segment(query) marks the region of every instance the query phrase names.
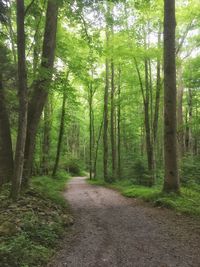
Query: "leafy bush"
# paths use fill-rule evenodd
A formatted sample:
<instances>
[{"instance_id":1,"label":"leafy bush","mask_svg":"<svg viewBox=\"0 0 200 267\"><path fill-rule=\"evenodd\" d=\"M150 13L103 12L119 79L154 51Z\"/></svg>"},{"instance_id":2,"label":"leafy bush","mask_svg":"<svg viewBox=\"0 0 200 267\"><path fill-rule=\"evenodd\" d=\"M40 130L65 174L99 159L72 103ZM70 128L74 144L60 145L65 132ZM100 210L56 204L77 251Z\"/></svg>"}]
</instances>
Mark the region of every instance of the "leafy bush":
<instances>
[{"instance_id":1,"label":"leafy bush","mask_svg":"<svg viewBox=\"0 0 200 267\"><path fill-rule=\"evenodd\" d=\"M184 158L183 159L181 163L181 172L180 170L181 183L184 185L191 185L197 183L195 184L200 184L200 157L188 156Z\"/></svg>"},{"instance_id":2,"label":"leafy bush","mask_svg":"<svg viewBox=\"0 0 200 267\"><path fill-rule=\"evenodd\" d=\"M143 159L137 159L134 163L132 167L132 182L133 184L144 185L148 186L149 185L150 175L147 168L146 161Z\"/></svg>"},{"instance_id":3,"label":"leafy bush","mask_svg":"<svg viewBox=\"0 0 200 267\"><path fill-rule=\"evenodd\" d=\"M69 172L70 174L75 175L81 175L83 169L83 165L81 161L79 159L75 158L69 158L65 164L65 170Z\"/></svg>"}]
</instances>

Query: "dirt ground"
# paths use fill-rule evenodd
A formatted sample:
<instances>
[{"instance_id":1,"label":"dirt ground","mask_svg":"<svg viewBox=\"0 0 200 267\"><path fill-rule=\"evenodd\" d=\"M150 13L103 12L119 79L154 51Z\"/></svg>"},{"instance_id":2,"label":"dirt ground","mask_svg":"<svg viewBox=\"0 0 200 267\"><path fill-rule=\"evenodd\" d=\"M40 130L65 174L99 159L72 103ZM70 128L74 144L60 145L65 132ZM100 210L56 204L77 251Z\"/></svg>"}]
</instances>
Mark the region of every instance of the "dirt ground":
<instances>
[{"instance_id":1,"label":"dirt ground","mask_svg":"<svg viewBox=\"0 0 200 267\"><path fill-rule=\"evenodd\" d=\"M65 196L71 205L75 218L75 223L72 227L72 231L66 235L62 245L62 248L47 267L62 267L66 266L71 267L129 267L177 267L200 267L200 221L187 217L166 209L156 208L135 199L128 199L120 195L119 193L112 190L87 184L84 177L75 177L70 183L66 192Z\"/></svg>"}]
</instances>

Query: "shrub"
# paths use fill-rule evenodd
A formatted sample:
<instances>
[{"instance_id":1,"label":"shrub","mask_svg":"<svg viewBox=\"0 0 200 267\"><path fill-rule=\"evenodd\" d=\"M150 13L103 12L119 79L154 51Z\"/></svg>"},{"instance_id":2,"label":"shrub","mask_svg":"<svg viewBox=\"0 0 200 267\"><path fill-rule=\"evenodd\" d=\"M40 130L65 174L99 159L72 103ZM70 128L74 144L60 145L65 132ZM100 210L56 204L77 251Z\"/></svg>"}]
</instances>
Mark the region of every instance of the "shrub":
<instances>
[{"instance_id":1,"label":"shrub","mask_svg":"<svg viewBox=\"0 0 200 267\"><path fill-rule=\"evenodd\" d=\"M180 170L181 183L184 185L189 185L196 184L194 183L200 184L200 157L188 156L184 158L183 159L181 163L181 172Z\"/></svg>"},{"instance_id":2,"label":"shrub","mask_svg":"<svg viewBox=\"0 0 200 267\"><path fill-rule=\"evenodd\" d=\"M147 166L146 165L146 161L143 159L137 159L134 163L132 167L132 180L133 184L144 185L148 186L147 185L149 184L150 176L148 172Z\"/></svg>"},{"instance_id":3,"label":"shrub","mask_svg":"<svg viewBox=\"0 0 200 267\"><path fill-rule=\"evenodd\" d=\"M69 172L70 174L75 175L81 175L83 169L83 165L81 161L79 159L75 158L69 158L65 164L65 170Z\"/></svg>"}]
</instances>

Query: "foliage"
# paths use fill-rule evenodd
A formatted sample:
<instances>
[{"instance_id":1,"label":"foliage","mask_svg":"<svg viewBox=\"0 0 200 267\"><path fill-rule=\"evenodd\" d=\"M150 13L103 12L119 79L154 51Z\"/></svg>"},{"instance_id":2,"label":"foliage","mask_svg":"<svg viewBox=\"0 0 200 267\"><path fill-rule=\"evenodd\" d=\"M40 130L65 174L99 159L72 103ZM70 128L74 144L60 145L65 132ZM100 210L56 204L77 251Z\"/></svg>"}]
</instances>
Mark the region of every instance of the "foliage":
<instances>
[{"instance_id":1,"label":"foliage","mask_svg":"<svg viewBox=\"0 0 200 267\"><path fill-rule=\"evenodd\" d=\"M32 185L34 189L36 188L45 198L49 199L55 203L62 206L62 207L66 207L66 202L62 195L59 193L64 190L66 186L66 182L69 178L69 176L66 171L59 171L59 172L56 177L51 179L49 176L35 177L32 178Z\"/></svg>"},{"instance_id":2,"label":"foliage","mask_svg":"<svg viewBox=\"0 0 200 267\"><path fill-rule=\"evenodd\" d=\"M6 267L19 267L44 266L56 250L58 242L62 237L63 233L72 222L72 218L66 204L66 200L62 197L61 192L65 188L66 181L69 177L63 171L55 181L49 177L34 177L32 181L32 188L27 191L19 200L16 204L12 203L8 198L9 186L6 184L0 194L1 201L0 230L1 235L0 240L1 241L0 250L1 266Z\"/></svg>"},{"instance_id":3,"label":"foliage","mask_svg":"<svg viewBox=\"0 0 200 267\"><path fill-rule=\"evenodd\" d=\"M74 158L68 158L64 164L64 167L66 171L67 171L74 176L81 176L83 172L83 164L80 159Z\"/></svg>"},{"instance_id":4,"label":"foliage","mask_svg":"<svg viewBox=\"0 0 200 267\"><path fill-rule=\"evenodd\" d=\"M195 188L195 184L200 184L200 169L199 160L200 162L199 156L193 157L195 156L190 156L188 155L187 157L183 158L181 165L181 171L180 173L181 177L181 181L183 185L187 185L192 186L192 184Z\"/></svg>"},{"instance_id":5,"label":"foliage","mask_svg":"<svg viewBox=\"0 0 200 267\"><path fill-rule=\"evenodd\" d=\"M151 203L156 206L168 208L175 210L177 212L200 217L200 187L196 185L195 187L182 187L180 195L174 194L173 193L169 194L165 194L161 192L162 190L160 186L150 188L142 186L135 185L129 180L124 180L118 181L112 184L107 184L102 180L87 180L91 184L105 186L109 188L116 189L121 192L121 194L127 197L134 198L139 198Z\"/></svg>"}]
</instances>

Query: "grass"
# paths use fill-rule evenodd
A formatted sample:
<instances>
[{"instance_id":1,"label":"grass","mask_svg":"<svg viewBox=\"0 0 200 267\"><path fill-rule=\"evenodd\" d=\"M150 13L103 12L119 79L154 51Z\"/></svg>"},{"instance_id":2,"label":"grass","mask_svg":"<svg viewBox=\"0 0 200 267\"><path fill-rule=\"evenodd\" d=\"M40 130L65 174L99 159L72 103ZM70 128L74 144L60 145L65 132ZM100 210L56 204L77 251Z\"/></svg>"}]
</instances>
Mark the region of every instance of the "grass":
<instances>
[{"instance_id":1,"label":"grass","mask_svg":"<svg viewBox=\"0 0 200 267\"><path fill-rule=\"evenodd\" d=\"M70 177L65 173L63 172L58 175L57 180L47 176L39 177L34 177L32 180L31 186L24 195L20 197L17 203L13 203L8 197L9 193L9 185L5 185L3 189L0 193L0 258L1 260L0 265L4 267L36 267L45 266L55 252L59 241L62 237L67 228L72 222L72 218L66 204L61 192L65 187L66 182Z\"/></svg>"},{"instance_id":2,"label":"grass","mask_svg":"<svg viewBox=\"0 0 200 267\"><path fill-rule=\"evenodd\" d=\"M200 186L198 185L190 187L182 187L180 196L174 193L168 194L163 193L161 186L150 187L152 188L141 186L135 185L129 180L125 180L117 181L111 184L106 183L102 180L88 180L89 183L95 185L105 186L109 188L116 189L123 195L130 198L139 198L152 203L156 206L160 206L172 209L179 213L182 213L194 216L200 217Z\"/></svg>"},{"instance_id":3,"label":"grass","mask_svg":"<svg viewBox=\"0 0 200 267\"><path fill-rule=\"evenodd\" d=\"M55 203L64 207L66 207L67 203L66 201L60 193L61 192L65 189L67 179L68 181L69 179L69 175L64 171L60 171L57 176L56 178L51 178L47 176L37 177L33 177L32 180L32 187L39 192L44 196L49 199Z\"/></svg>"}]
</instances>

